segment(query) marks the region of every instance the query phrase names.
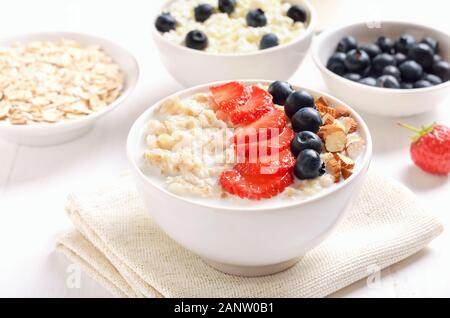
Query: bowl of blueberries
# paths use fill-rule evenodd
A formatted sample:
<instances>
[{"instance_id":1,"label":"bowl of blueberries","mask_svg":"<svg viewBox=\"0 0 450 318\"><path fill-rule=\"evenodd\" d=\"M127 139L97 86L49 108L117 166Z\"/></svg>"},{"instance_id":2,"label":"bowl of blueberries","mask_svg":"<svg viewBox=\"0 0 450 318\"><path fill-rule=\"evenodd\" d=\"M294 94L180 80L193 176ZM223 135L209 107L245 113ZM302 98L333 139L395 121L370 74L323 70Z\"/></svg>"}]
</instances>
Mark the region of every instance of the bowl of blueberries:
<instances>
[{"instance_id":1,"label":"bowl of blueberries","mask_svg":"<svg viewBox=\"0 0 450 318\"><path fill-rule=\"evenodd\" d=\"M165 2L153 19L152 36L162 62L170 74L181 84L188 87L221 80L248 79L262 78L271 79L288 79L295 73L309 50L314 35L317 17L313 7L305 0L279 0L264 2L252 2L241 0L173 0Z\"/></svg>"},{"instance_id":2,"label":"bowl of blueberries","mask_svg":"<svg viewBox=\"0 0 450 318\"><path fill-rule=\"evenodd\" d=\"M313 46L313 58L331 92L357 109L366 113L386 117L405 117L427 112L443 103L450 95L450 36L446 33L430 27L414 23L387 21L383 21L376 27L365 22L361 22L330 29L317 37Z\"/></svg>"}]
</instances>

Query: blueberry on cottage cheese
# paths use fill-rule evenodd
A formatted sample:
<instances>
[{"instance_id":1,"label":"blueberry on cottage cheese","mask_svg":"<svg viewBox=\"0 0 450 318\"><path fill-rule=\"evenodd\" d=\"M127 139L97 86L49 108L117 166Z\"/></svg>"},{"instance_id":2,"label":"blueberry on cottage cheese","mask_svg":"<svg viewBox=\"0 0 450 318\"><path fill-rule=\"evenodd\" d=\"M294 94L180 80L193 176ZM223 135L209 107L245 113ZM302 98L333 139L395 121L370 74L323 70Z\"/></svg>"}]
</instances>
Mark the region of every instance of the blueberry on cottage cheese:
<instances>
[{"instance_id":1,"label":"blueberry on cottage cheese","mask_svg":"<svg viewBox=\"0 0 450 318\"><path fill-rule=\"evenodd\" d=\"M185 43L188 48L199 50L204 50L208 45L208 39L206 35L206 34L201 31L197 30L192 30L194 31L191 31L187 34L185 39Z\"/></svg>"},{"instance_id":2,"label":"blueberry on cottage cheese","mask_svg":"<svg viewBox=\"0 0 450 318\"><path fill-rule=\"evenodd\" d=\"M234 12L235 10L236 4L236 0L219 0L218 7L220 12L230 14Z\"/></svg>"},{"instance_id":3,"label":"blueberry on cottage cheese","mask_svg":"<svg viewBox=\"0 0 450 318\"><path fill-rule=\"evenodd\" d=\"M288 9L287 14L287 16L291 18L294 22L300 22L304 23L307 19L307 13L305 9L297 5L293 5Z\"/></svg>"},{"instance_id":4,"label":"blueberry on cottage cheese","mask_svg":"<svg viewBox=\"0 0 450 318\"><path fill-rule=\"evenodd\" d=\"M275 34L271 33L267 33L269 34L265 34L261 39L259 47L261 50L270 48L275 47L279 45L279 41L278 37Z\"/></svg>"},{"instance_id":5,"label":"blueberry on cottage cheese","mask_svg":"<svg viewBox=\"0 0 450 318\"><path fill-rule=\"evenodd\" d=\"M305 91L297 91L292 93L288 96L288 97L285 104L284 105L284 109L287 116L287 117L291 118L301 109L307 107L311 108L315 108L315 100L313 96L307 92Z\"/></svg>"},{"instance_id":6,"label":"blueberry on cottage cheese","mask_svg":"<svg viewBox=\"0 0 450 318\"><path fill-rule=\"evenodd\" d=\"M267 19L263 10L258 8L259 9L254 9L249 11L246 16L246 21L248 26L255 27L262 27L267 25Z\"/></svg>"},{"instance_id":7,"label":"blueberry on cottage cheese","mask_svg":"<svg viewBox=\"0 0 450 318\"><path fill-rule=\"evenodd\" d=\"M169 13L162 13L162 14L158 16L155 23L155 27L156 27L158 31L163 33L168 32L172 30L175 30L176 26L176 21L174 17Z\"/></svg>"},{"instance_id":8,"label":"blueberry on cottage cheese","mask_svg":"<svg viewBox=\"0 0 450 318\"><path fill-rule=\"evenodd\" d=\"M194 8L194 10L195 20L198 22L204 22L210 18L210 17L214 12L214 8L212 5L208 4L201 4Z\"/></svg>"},{"instance_id":9,"label":"blueberry on cottage cheese","mask_svg":"<svg viewBox=\"0 0 450 318\"><path fill-rule=\"evenodd\" d=\"M272 83L271 83L268 89L268 92L272 95L274 103L278 105L284 105L286 102L286 100L293 91L294 91L292 87L288 82L280 81L276 81Z\"/></svg>"}]
</instances>

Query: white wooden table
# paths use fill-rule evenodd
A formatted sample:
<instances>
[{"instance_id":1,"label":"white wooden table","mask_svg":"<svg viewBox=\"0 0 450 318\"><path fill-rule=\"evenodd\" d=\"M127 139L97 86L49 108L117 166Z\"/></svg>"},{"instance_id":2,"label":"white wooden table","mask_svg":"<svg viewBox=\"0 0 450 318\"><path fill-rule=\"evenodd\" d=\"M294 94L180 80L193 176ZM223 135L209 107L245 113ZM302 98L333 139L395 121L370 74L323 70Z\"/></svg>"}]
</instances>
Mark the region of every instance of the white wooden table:
<instances>
[{"instance_id":1,"label":"white wooden table","mask_svg":"<svg viewBox=\"0 0 450 318\"><path fill-rule=\"evenodd\" d=\"M80 139L70 143L46 148L31 148L0 141L0 297L98 297L109 296L108 292L83 274L80 288L71 289L66 286L67 270L70 264L65 258L54 251L54 237L71 226L63 211L66 195L71 192L101 183L116 176L127 167L125 155L125 141L129 127L141 112L158 100L182 88L168 74L160 63L149 33L153 16L161 1L51 0L3 0L2 5L3 16L0 20L0 36L32 31L65 30L88 32L109 38L128 48L138 59L142 73L140 82L135 92L128 102L107 117L92 132ZM364 280L337 293L338 297L360 297L431 296L450 297L450 276L447 271L450 266L450 235L446 232L429 246L429 248L383 272L380 283L368 288ZM374 142L373 166L403 183L414 191L422 203L429 208L429 212L440 217L445 226L450 227L450 210L448 206L450 191L450 183L447 177L434 177L421 172L410 163L408 152L408 133L396 127L395 121L364 116L373 134ZM437 14L436 5L446 6L444 1L354 1L348 0L343 2L338 18L345 21L365 17L372 20L382 17L420 21L441 27L450 33L450 23L444 14ZM316 69L309 58L291 81L326 90ZM435 112L403 120L415 125L426 124L435 121L450 125L450 103Z\"/></svg>"}]
</instances>

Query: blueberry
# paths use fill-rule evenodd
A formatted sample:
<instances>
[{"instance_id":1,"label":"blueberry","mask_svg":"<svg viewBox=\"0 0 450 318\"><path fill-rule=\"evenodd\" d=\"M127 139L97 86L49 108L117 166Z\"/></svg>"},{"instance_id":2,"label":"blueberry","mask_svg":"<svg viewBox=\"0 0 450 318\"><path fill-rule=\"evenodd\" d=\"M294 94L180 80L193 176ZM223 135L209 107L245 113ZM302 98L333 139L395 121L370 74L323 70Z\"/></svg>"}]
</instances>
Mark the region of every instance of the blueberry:
<instances>
[{"instance_id":1,"label":"blueberry","mask_svg":"<svg viewBox=\"0 0 450 318\"><path fill-rule=\"evenodd\" d=\"M377 84L377 82L375 78L369 77L368 77L361 79L359 82L359 83L370 86L376 86Z\"/></svg>"},{"instance_id":2,"label":"blueberry","mask_svg":"<svg viewBox=\"0 0 450 318\"><path fill-rule=\"evenodd\" d=\"M413 89L414 87L415 86L411 83L406 82L403 82L400 84L400 88L403 89Z\"/></svg>"},{"instance_id":3,"label":"blueberry","mask_svg":"<svg viewBox=\"0 0 450 318\"><path fill-rule=\"evenodd\" d=\"M294 91L291 85L287 82L280 81L276 81L272 83L271 83L268 89L268 91L273 97L274 104L283 105L286 103L286 100L290 94Z\"/></svg>"},{"instance_id":4,"label":"blueberry","mask_svg":"<svg viewBox=\"0 0 450 318\"><path fill-rule=\"evenodd\" d=\"M387 37L382 36L380 37L379 37L376 43L378 45L382 52L387 53L393 53L394 49L394 41L391 39Z\"/></svg>"},{"instance_id":5,"label":"blueberry","mask_svg":"<svg viewBox=\"0 0 450 318\"><path fill-rule=\"evenodd\" d=\"M344 79L345 78L352 81L359 82L357 81L361 80L361 75L357 73L348 73L344 75Z\"/></svg>"},{"instance_id":6,"label":"blueberry","mask_svg":"<svg viewBox=\"0 0 450 318\"><path fill-rule=\"evenodd\" d=\"M408 54L409 50L416 42L415 38L411 35L407 34L403 34L395 43L395 48L396 52L402 53L404 54Z\"/></svg>"},{"instance_id":7,"label":"blueberry","mask_svg":"<svg viewBox=\"0 0 450 318\"><path fill-rule=\"evenodd\" d=\"M442 83L442 82L441 78L433 74L427 74L423 76L423 80L425 80L429 82L433 85L438 85Z\"/></svg>"},{"instance_id":8,"label":"blueberry","mask_svg":"<svg viewBox=\"0 0 450 318\"><path fill-rule=\"evenodd\" d=\"M266 25L267 25L267 19L263 10L261 9L253 9L248 12L246 18L247 25L251 27L262 27Z\"/></svg>"},{"instance_id":9,"label":"blueberry","mask_svg":"<svg viewBox=\"0 0 450 318\"><path fill-rule=\"evenodd\" d=\"M400 88L400 84L398 80L393 76L389 75L383 75L377 79L377 85L378 87L387 88L396 89Z\"/></svg>"},{"instance_id":10,"label":"blueberry","mask_svg":"<svg viewBox=\"0 0 450 318\"><path fill-rule=\"evenodd\" d=\"M288 9L287 14L287 16L291 18L294 22L300 22L304 23L307 19L307 13L305 9L297 5L293 5Z\"/></svg>"},{"instance_id":11,"label":"blueberry","mask_svg":"<svg viewBox=\"0 0 450 318\"><path fill-rule=\"evenodd\" d=\"M407 61L403 63L402 63L399 68L401 73L401 77L403 81L408 82L415 82L421 79L423 75L423 69L421 65L414 61Z\"/></svg>"},{"instance_id":12,"label":"blueberry","mask_svg":"<svg viewBox=\"0 0 450 318\"><path fill-rule=\"evenodd\" d=\"M415 61L421 65L425 70L431 70L432 67L434 62L434 54L432 49L426 44L422 43L419 43L412 46L409 51L408 58Z\"/></svg>"},{"instance_id":13,"label":"blueberry","mask_svg":"<svg viewBox=\"0 0 450 318\"><path fill-rule=\"evenodd\" d=\"M169 13L163 13L157 17L155 24L155 26L158 31L163 33L168 32L172 30L175 30L177 22L176 21L174 17Z\"/></svg>"},{"instance_id":14,"label":"blueberry","mask_svg":"<svg viewBox=\"0 0 450 318\"><path fill-rule=\"evenodd\" d=\"M195 20L198 22L203 22L209 19L210 17L214 12L214 8L212 5L208 4L201 4L194 8L194 10Z\"/></svg>"},{"instance_id":15,"label":"blueberry","mask_svg":"<svg viewBox=\"0 0 450 318\"><path fill-rule=\"evenodd\" d=\"M439 62L443 60L441 56L437 54L435 54L434 57L434 63L435 63Z\"/></svg>"},{"instance_id":16,"label":"blueberry","mask_svg":"<svg viewBox=\"0 0 450 318\"><path fill-rule=\"evenodd\" d=\"M346 53L357 48L357 42L355 38L351 36L347 36L340 40L340 41L337 46L337 52L341 52Z\"/></svg>"},{"instance_id":17,"label":"blueberry","mask_svg":"<svg viewBox=\"0 0 450 318\"><path fill-rule=\"evenodd\" d=\"M236 5L236 0L219 0L218 7L220 12L230 14L234 12Z\"/></svg>"},{"instance_id":18,"label":"blueberry","mask_svg":"<svg viewBox=\"0 0 450 318\"><path fill-rule=\"evenodd\" d=\"M347 69L345 65L346 54L341 52L337 52L339 53L332 54L334 55L328 60L327 67L329 70L338 75L343 76L346 72L347 74Z\"/></svg>"},{"instance_id":19,"label":"blueberry","mask_svg":"<svg viewBox=\"0 0 450 318\"><path fill-rule=\"evenodd\" d=\"M448 62L444 61L440 61L436 63L435 63L432 68L432 73L435 75L439 76L442 80L444 82L446 82L450 80L450 65Z\"/></svg>"},{"instance_id":20,"label":"blueberry","mask_svg":"<svg viewBox=\"0 0 450 318\"><path fill-rule=\"evenodd\" d=\"M259 46L259 49L262 50L278 46L279 45L279 41L278 37L274 34L273 33L270 33L266 34L261 38Z\"/></svg>"},{"instance_id":21,"label":"blueberry","mask_svg":"<svg viewBox=\"0 0 450 318\"><path fill-rule=\"evenodd\" d=\"M284 108L286 115L290 118L291 118L301 109L306 107L307 108L315 108L315 100L313 96L307 92L305 91L298 91L291 93L288 97L285 103Z\"/></svg>"},{"instance_id":22,"label":"blueberry","mask_svg":"<svg viewBox=\"0 0 450 318\"><path fill-rule=\"evenodd\" d=\"M345 65L349 71L354 72L361 72L367 68L370 64L370 57L365 51L357 49L356 49L349 51L346 56Z\"/></svg>"},{"instance_id":23,"label":"blueberry","mask_svg":"<svg viewBox=\"0 0 450 318\"><path fill-rule=\"evenodd\" d=\"M431 37L426 37L420 42L426 44L432 49L434 54L437 54L439 51L439 43L438 41Z\"/></svg>"},{"instance_id":24,"label":"blueberry","mask_svg":"<svg viewBox=\"0 0 450 318\"><path fill-rule=\"evenodd\" d=\"M381 50L377 44L364 44L359 47L360 49L365 51L370 57L371 59L378 55L382 53Z\"/></svg>"},{"instance_id":25,"label":"blueberry","mask_svg":"<svg viewBox=\"0 0 450 318\"><path fill-rule=\"evenodd\" d=\"M406 61L407 60L407 56L405 54L401 53L396 53L394 56L394 58L396 62L397 65L399 65Z\"/></svg>"},{"instance_id":26,"label":"blueberry","mask_svg":"<svg viewBox=\"0 0 450 318\"><path fill-rule=\"evenodd\" d=\"M414 83L414 88L426 88L434 86L428 81L426 80L420 80Z\"/></svg>"},{"instance_id":27,"label":"blueberry","mask_svg":"<svg viewBox=\"0 0 450 318\"><path fill-rule=\"evenodd\" d=\"M291 120L292 127L295 132L308 131L315 133L317 133L323 123L319 112L315 109L311 107L306 107L301 109L295 113Z\"/></svg>"},{"instance_id":28,"label":"blueberry","mask_svg":"<svg viewBox=\"0 0 450 318\"><path fill-rule=\"evenodd\" d=\"M304 132L297 133L291 143L291 150L292 154L296 157L304 150L309 149L315 150L316 152L321 153L323 147L321 139L317 135L313 133L308 131L304 131Z\"/></svg>"},{"instance_id":29,"label":"blueberry","mask_svg":"<svg viewBox=\"0 0 450 318\"><path fill-rule=\"evenodd\" d=\"M301 180L313 179L319 177L323 168L323 163L320 157L319 153L314 150L310 149L306 149L301 152L298 157L295 164L294 173L297 178Z\"/></svg>"},{"instance_id":30,"label":"blueberry","mask_svg":"<svg viewBox=\"0 0 450 318\"><path fill-rule=\"evenodd\" d=\"M208 39L206 35L206 34L201 31L197 30L193 30L193 31L188 32L185 39L185 43L187 47L192 49L199 50L204 50L208 45Z\"/></svg>"},{"instance_id":31,"label":"blueberry","mask_svg":"<svg viewBox=\"0 0 450 318\"><path fill-rule=\"evenodd\" d=\"M393 55L385 53L381 53L383 54L378 55L373 59L372 64L372 69L373 73L377 75L381 75L385 67L391 65L395 66L396 65L396 61Z\"/></svg>"},{"instance_id":32,"label":"blueberry","mask_svg":"<svg viewBox=\"0 0 450 318\"><path fill-rule=\"evenodd\" d=\"M399 81L401 81L401 73L399 69L395 66L391 65L387 65L383 70L382 75L389 75L393 76Z\"/></svg>"}]
</instances>

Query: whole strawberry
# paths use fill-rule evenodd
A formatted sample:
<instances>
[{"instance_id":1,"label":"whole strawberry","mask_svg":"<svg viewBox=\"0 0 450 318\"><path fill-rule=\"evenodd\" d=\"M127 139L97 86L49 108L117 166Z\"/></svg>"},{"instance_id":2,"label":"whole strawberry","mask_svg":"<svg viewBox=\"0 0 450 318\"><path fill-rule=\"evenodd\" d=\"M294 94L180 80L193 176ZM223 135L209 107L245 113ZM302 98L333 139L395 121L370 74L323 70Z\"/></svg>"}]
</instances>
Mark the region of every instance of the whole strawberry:
<instances>
[{"instance_id":1,"label":"whole strawberry","mask_svg":"<svg viewBox=\"0 0 450 318\"><path fill-rule=\"evenodd\" d=\"M446 126L434 124L420 129L404 124L399 124L403 127L415 132L417 133L412 139L413 141L411 145L410 151L413 162L424 171L434 174L441 175L447 175L450 171L450 128Z\"/></svg>"}]
</instances>

